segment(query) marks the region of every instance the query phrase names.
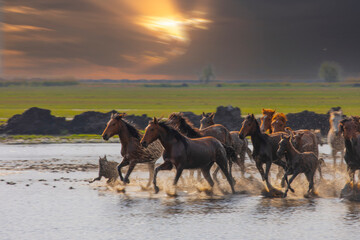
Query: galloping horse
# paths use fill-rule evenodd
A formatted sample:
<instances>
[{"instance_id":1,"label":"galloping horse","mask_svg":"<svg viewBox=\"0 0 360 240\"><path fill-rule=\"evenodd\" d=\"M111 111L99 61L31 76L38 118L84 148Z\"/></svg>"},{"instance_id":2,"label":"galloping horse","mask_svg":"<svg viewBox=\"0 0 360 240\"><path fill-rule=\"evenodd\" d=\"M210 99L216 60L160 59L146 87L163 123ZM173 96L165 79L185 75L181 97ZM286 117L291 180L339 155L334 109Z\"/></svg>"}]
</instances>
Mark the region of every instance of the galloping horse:
<instances>
[{"instance_id":1,"label":"galloping horse","mask_svg":"<svg viewBox=\"0 0 360 240\"><path fill-rule=\"evenodd\" d=\"M271 132L272 134L271 124L274 113L275 115L275 110L271 109L264 109L263 107L262 112L263 116L260 118L261 122L260 129L262 132L266 132L268 129L270 134Z\"/></svg>"},{"instance_id":2,"label":"galloping horse","mask_svg":"<svg viewBox=\"0 0 360 240\"><path fill-rule=\"evenodd\" d=\"M286 136L282 137L279 143L279 147L277 151L278 158L285 154L287 161L287 169L284 176L285 180L287 184L287 187L284 193L283 197L286 197L287 193L289 189L294 192L290 185L299 173L304 173L309 183L308 193L314 192L314 176L317 169L319 170L320 176L322 176L321 172L320 161L313 152L306 152L302 153L295 149L293 145L291 140L291 136ZM288 181L287 176L292 174L292 177Z\"/></svg>"},{"instance_id":3,"label":"galloping horse","mask_svg":"<svg viewBox=\"0 0 360 240\"><path fill-rule=\"evenodd\" d=\"M141 135L137 129L129 123L122 118L126 115L125 113L121 114L117 113L111 115L111 118L106 127L102 135L103 139L106 140L110 139L113 135L118 135L119 137L122 148L121 149L121 153L123 160L117 167L121 181L125 183L129 183L129 177L137 163L147 163L148 165L150 176L146 187L149 187L152 178L153 178L155 163L161 156L163 152L163 148L160 142L156 141L147 148L143 148L140 144ZM130 165L124 179L121 172L121 168L128 165Z\"/></svg>"},{"instance_id":4,"label":"galloping horse","mask_svg":"<svg viewBox=\"0 0 360 240\"><path fill-rule=\"evenodd\" d=\"M340 121L340 130L343 134L345 141L345 162L346 162L350 178L350 182L354 183L354 179L355 171L360 169L360 117L356 116L352 116L344 119Z\"/></svg>"},{"instance_id":5,"label":"galloping horse","mask_svg":"<svg viewBox=\"0 0 360 240\"><path fill-rule=\"evenodd\" d=\"M240 139L239 136L239 132L237 131L230 131L230 133L232 140L232 147L234 148L236 155L237 159L236 162L240 167L242 175L244 176L245 170L245 153L247 153L250 160L253 160L251 151L248 147L248 143L246 139ZM206 113L208 114L203 113L202 115L202 119L200 121L201 125L200 126L200 130L207 127L215 125L214 119L215 113Z\"/></svg>"},{"instance_id":6,"label":"galloping horse","mask_svg":"<svg viewBox=\"0 0 360 240\"><path fill-rule=\"evenodd\" d=\"M337 152L341 152L341 164L343 163L344 157L344 151L345 147L344 136L341 134L339 126L340 122L343 118L343 114L341 110L337 111L330 111L330 116L329 121L330 125L330 129L327 137L328 143L331 147L332 151L332 155L333 159L334 167L336 166L336 156Z\"/></svg>"},{"instance_id":7,"label":"galloping horse","mask_svg":"<svg viewBox=\"0 0 360 240\"><path fill-rule=\"evenodd\" d=\"M209 136L213 137L220 141L224 146L226 150L228 159L230 159L229 164L230 173L231 175L232 162L236 162L236 155L235 151L232 147L232 139L230 133L223 125L217 124L207 127L203 129L199 129L193 126L193 124L181 113L172 113L168 119L170 124L177 129L183 134L189 138L197 138ZM219 170L219 167L215 171L213 176L215 176ZM198 178L200 175L198 173ZM193 175L193 172L190 173Z\"/></svg>"},{"instance_id":8,"label":"galloping horse","mask_svg":"<svg viewBox=\"0 0 360 240\"><path fill-rule=\"evenodd\" d=\"M269 135L260 131L259 125L253 114L247 116L243 122L239 134L239 138L243 139L247 136L251 136L252 143L254 148L253 152L253 156L256 163L257 168L262 177L262 181L266 181L267 185L271 187L268 177L270 169L272 162L286 169L286 163L279 159L276 153L280 139L282 134L287 134L285 133L277 133ZM265 173L262 166L265 162L266 168Z\"/></svg>"},{"instance_id":9,"label":"galloping horse","mask_svg":"<svg viewBox=\"0 0 360 240\"><path fill-rule=\"evenodd\" d=\"M225 175L231 187L233 194L235 191L233 185L232 178L229 173L228 168L228 160L226 156L226 151L220 141L212 137L206 137L194 139L187 138L176 130L167 122L159 122L155 117L145 129L145 133L141 141L141 146L146 147L153 142L159 139L165 150L163 157L165 162L155 169L153 182L156 194L159 190L156 181L157 173L161 170L171 170L174 164L176 171L176 175L173 184L176 185L182 173L183 169L195 169L200 168L205 178L212 188L214 183L210 175L210 169L215 161Z\"/></svg>"}]
</instances>

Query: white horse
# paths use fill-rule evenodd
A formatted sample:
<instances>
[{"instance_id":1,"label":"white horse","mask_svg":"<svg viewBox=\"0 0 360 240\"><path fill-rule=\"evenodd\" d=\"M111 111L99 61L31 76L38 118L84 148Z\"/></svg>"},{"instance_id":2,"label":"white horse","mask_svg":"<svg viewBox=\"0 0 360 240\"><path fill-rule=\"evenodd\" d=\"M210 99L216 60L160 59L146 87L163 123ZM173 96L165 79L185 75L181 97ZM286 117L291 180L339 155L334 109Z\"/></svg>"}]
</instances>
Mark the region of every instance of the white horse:
<instances>
[{"instance_id":1,"label":"white horse","mask_svg":"<svg viewBox=\"0 0 360 240\"><path fill-rule=\"evenodd\" d=\"M336 155L339 151L341 154L341 164L343 164L344 158L344 151L345 147L344 138L340 131L339 124L342 119L343 119L343 115L342 110L338 110L340 111L331 111L329 121L330 125L330 129L327 136L328 144L331 146L333 159L334 163L334 167L336 164Z\"/></svg>"}]
</instances>

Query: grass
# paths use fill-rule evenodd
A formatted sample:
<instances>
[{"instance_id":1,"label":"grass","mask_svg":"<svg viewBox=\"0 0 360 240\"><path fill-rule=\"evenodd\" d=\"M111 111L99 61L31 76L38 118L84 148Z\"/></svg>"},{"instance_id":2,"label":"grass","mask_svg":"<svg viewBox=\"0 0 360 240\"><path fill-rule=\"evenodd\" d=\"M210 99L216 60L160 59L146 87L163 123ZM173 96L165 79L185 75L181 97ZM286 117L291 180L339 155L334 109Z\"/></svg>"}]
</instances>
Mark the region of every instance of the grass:
<instances>
[{"instance_id":1,"label":"grass","mask_svg":"<svg viewBox=\"0 0 360 240\"><path fill-rule=\"evenodd\" d=\"M336 84L315 83L311 84L303 83L239 83L235 84L221 83L221 87L216 87L215 83L210 85L190 84L186 87L169 87L158 85L151 87L140 84L82 84L71 86L62 86L50 87L38 86L34 87L28 86L12 86L0 88L0 124L15 114L20 114L29 108L34 106L51 110L53 115L71 118L75 115L91 110L103 112L107 112L113 109L135 115L147 114L151 116L168 116L171 112L184 111L191 111L196 113L216 111L216 107L220 105L230 105L239 107L243 114L251 113L260 114L262 108L274 108L279 112L289 113L307 110L325 114L331 107L341 106L345 114L352 115L359 115L360 97L360 88L351 87L340 83Z\"/></svg>"}]
</instances>

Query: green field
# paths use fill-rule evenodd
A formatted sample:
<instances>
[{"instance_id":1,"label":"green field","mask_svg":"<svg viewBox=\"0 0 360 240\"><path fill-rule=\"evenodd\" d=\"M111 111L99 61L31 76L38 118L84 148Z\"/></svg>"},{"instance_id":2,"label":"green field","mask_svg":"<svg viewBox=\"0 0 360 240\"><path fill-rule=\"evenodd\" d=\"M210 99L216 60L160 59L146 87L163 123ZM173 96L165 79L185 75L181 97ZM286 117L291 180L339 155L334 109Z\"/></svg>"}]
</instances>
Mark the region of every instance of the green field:
<instances>
[{"instance_id":1,"label":"green field","mask_svg":"<svg viewBox=\"0 0 360 240\"><path fill-rule=\"evenodd\" d=\"M307 110L325 114L331 106L341 106L346 115L360 115L360 88L338 84L330 85L326 84L284 83L254 84L240 83L238 84L223 84L218 88L215 83L207 86L191 84L187 87L166 87L159 85L129 84L82 84L71 86L58 86L54 87L38 86L20 86L0 87L0 121L4 121L15 114L19 114L29 108L34 106L51 110L53 115L66 117L70 118L85 111L93 110L103 112L107 112L113 109L130 114L156 116L168 116L171 112L184 111L190 111L197 113L215 111L218 105L230 105L239 107L243 114L251 113L260 114L262 108L274 108L279 112L289 113Z\"/></svg>"}]
</instances>

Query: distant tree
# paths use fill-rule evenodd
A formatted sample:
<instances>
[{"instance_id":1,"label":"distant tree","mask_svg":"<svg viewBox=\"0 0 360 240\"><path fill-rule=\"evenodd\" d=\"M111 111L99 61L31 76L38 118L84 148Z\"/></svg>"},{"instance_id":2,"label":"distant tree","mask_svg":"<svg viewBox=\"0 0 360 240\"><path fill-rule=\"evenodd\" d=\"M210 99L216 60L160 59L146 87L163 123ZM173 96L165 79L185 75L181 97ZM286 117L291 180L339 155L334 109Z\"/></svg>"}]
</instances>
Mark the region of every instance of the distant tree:
<instances>
[{"instance_id":1,"label":"distant tree","mask_svg":"<svg viewBox=\"0 0 360 240\"><path fill-rule=\"evenodd\" d=\"M319 77L327 82L337 82L341 80L342 67L338 64L339 63L326 61L322 63L319 69Z\"/></svg>"},{"instance_id":2,"label":"distant tree","mask_svg":"<svg viewBox=\"0 0 360 240\"><path fill-rule=\"evenodd\" d=\"M205 83L209 83L211 79L215 80L215 76L211 65L207 65L209 66L204 67L202 71L202 73L200 77L200 81Z\"/></svg>"}]
</instances>

